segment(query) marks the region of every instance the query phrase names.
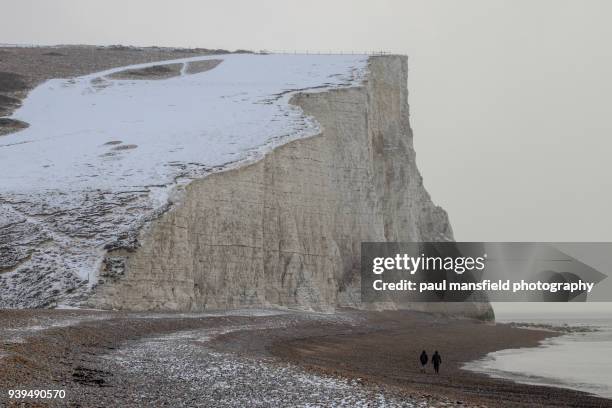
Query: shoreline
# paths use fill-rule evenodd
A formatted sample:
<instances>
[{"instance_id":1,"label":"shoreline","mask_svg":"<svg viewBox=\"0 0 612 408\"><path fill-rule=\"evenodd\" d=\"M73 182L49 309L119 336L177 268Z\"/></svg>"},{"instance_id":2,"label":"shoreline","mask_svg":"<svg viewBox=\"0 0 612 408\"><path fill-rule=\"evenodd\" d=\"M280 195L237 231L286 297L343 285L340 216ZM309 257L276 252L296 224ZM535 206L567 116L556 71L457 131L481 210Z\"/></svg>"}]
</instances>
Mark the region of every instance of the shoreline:
<instances>
[{"instance_id":1,"label":"shoreline","mask_svg":"<svg viewBox=\"0 0 612 408\"><path fill-rule=\"evenodd\" d=\"M536 346L543 339L554 337L550 332L516 329L504 324L493 324L406 311L368 312L342 309L333 315L285 310L249 310L198 314L152 313L130 313L74 310L0 310L0 353L5 368L0 374L0 404L9 389L61 388L66 390L70 402L86 405L103 401L116 401L124 406L134 406L177 397L172 390L185 386L182 382L166 378L164 372L181 372L188 366L202 367L203 372L190 368L192 377L204 380L208 357L227 356L227 364L269 370L289 370L295 378L315 378L323 384L350 384L344 392L369 398L382 395L390 401L413 401L426 404L412 406L447 406L452 405L502 407L526 406L589 407L612 406L612 401L565 389L520 384L462 370L460 364L480 358L492 351L517 347ZM269 379L261 379L247 369L229 377L237 382L218 392L221 397L244 391L241 385L247 379L240 376L254 375L253 392L260 396L269 391L280 398L290 392ZM434 346L441 351L443 363L440 375L420 374L416 361L421 348L433 351ZM163 350L189 346L189 353L169 358L165 355L148 359L147 371L134 376L132 368L143 362L133 356L156 352L162 340L167 344ZM133 400L155 385L150 400ZM321 394L322 401L337 394L331 388ZM118 370L117 364L132 371Z\"/></svg>"},{"instance_id":2,"label":"shoreline","mask_svg":"<svg viewBox=\"0 0 612 408\"><path fill-rule=\"evenodd\" d=\"M463 369L500 379L513 381L522 384L574 390L584 392L597 397L612 399L612 388L601 379L606 377L605 371L597 375L590 374L591 370L596 372L597 361L592 354L584 355L585 350L580 346L592 347L597 344L610 344L610 329L601 319L595 318L583 325L576 325L553 323L544 323L545 319L537 322L506 321L505 324L526 330L542 330L560 334L556 336L543 339L538 346L530 348L515 348L499 350L488 354L480 359L464 364ZM556 361L563 361L563 366L576 368L573 373L568 373L559 365L555 366ZM581 355L580 359L588 363L580 365L581 361L576 361L576 355Z\"/></svg>"}]
</instances>

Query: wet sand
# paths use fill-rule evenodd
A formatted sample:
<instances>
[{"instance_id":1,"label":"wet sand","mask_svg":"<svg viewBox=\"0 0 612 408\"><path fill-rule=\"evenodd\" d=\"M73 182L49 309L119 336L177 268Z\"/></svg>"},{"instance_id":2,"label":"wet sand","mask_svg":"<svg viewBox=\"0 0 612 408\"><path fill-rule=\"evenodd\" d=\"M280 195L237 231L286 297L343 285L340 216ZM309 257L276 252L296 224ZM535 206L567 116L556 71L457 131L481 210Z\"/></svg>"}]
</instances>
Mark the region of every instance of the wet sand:
<instances>
[{"instance_id":1,"label":"wet sand","mask_svg":"<svg viewBox=\"0 0 612 408\"><path fill-rule=\"evenodd\" d=\"M432 321L423 315L399 313L388 313L380 318L373 318L377 323L362 333L309 337L274 343L272 350L274 354L294 363L310 367L319 372L360 378L367 382L382 384L399 389L411 395L444 395L451 399L475 405L499 406L612 407L612 401L565 389L519 384L460 369L464 363L484 357L487 353L502 349L537 346L541 340L558 334L540 330L517 329L505 324L486 324L465 320L449 320L442 318ZM434 374L432 365L428 366L427 374L420 373L418 358L422 349L426 349L430 357L436 348L442 354L443 362L439 376Z\"/></svg>"},{"instance_id":2,"label":"wet sand","mask_svg":"<svg viewBox=\"0 0 612 408\"><path fill-rule=\"evenodd\" d=\"M219 406L243 406L248 400L259 406L291 406L302 398L328 406L351 400L353 405L380 406L382 397L388 406L420 406L557 407L609 407L612 401L569 390L516 384L461 370L462 364L498 349L537 345L540 340L555 334L547 331L528 330L467 320L457 320L411 312L374 313L345 311L331 315L276 311L247 311L218 314L124 314L115 312L37 310L33 311L0 311L0 407L15 402L7 399L8 389L65 389L68 396L65 401L26 401L26 406ZM443 363L440 375L419 373L417 358L423 347L431 352L435 347L442 353Z\"/></svg>"}]
</instances>

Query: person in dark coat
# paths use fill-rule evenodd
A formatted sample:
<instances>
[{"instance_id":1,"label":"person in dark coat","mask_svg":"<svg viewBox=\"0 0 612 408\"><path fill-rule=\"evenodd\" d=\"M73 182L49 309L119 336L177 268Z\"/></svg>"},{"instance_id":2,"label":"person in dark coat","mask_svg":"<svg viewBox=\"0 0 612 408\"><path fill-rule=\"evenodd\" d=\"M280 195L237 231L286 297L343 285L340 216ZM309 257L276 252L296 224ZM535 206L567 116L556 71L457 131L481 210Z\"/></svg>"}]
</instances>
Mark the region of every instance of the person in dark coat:
<instances>
[{"instance_id":1,"label":"person in dark coat","mask_svg":"<svg viewBox=\"0 0 612 408\"><path fill-rule=\"evenodd\" d=\"M428 356L425 350L423 350L420 356L421 370L422 373L425 373L426 369L426 366L428 362Z\"/></svg>"},{"instance_id":2,"label":"person in dark coat","mask_svg":"<svg viewBox=\"0 0 612 408\"><path fill-rule=\"evenodd\" d=\"M437 350L436 350L433 356L432 357L432 362L436 374L439 374L439 368L442 361L441 357Z\"/></svg>"}]
</instances>

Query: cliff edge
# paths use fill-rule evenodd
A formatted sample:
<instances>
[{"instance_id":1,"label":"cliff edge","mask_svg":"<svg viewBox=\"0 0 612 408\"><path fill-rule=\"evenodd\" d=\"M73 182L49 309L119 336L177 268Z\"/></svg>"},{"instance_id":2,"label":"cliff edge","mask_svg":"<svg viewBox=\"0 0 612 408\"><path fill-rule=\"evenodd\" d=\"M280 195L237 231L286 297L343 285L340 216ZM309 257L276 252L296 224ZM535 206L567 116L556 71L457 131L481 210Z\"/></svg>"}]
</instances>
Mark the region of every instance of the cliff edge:
<instances>
[{"instance_id":1,"label":"cliff edge","mask_svg":"<svg viewBox=\"0 0 612 408\"><path fill-rule=\"evenodd\" d=\"M369 58L366 77L361 86L295 95L290 102L319 121L321 132L316 136L292 141L276 148L255 163L194 180L180 189L171 209L142 229L138 248L110 250L105 256L89 306L114 309L195 311L256 306L279 306L318 310L332 310L337 307L363 307L360 301L360 244L364 241L433 241L454 240L446 212L432 203L416 166L407 98L407 58L403 56L374 56ZM491 314L488 303L413 303L399 307L482 318Z\"/></svg>"}]
</instances>

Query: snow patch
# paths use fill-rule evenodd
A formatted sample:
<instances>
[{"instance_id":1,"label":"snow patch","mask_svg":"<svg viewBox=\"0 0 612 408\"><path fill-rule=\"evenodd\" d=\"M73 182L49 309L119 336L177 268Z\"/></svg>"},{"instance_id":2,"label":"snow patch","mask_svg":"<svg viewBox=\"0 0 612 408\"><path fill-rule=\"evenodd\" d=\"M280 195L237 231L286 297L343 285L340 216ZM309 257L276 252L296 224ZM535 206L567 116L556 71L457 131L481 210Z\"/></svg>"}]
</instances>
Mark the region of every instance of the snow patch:
<instances>
[{"instance_id":1,"label":"snow patch","mask_svg":"<svg viewBox=\"0 0 612 408\"><path fill-rule=\"evenodd\" d=\"M355 380L319 375L271 358L253 358L215 351L200 342L202 338L207 338L209 330L197 331L165 336L133 343L107 356L107 371L123 373L122 377L131 380L147 372L146 392L141 392L138 402L145 406L148 400L163 401L180 401L185 394L198 401L205 401L212 406L281 406L314 407L326 406L343 407L364 407L377 406L400 407L425 407L430 406L426 400L401 398L384 394L377 388L364 386Z\"/></svg>"}]
</instances>

